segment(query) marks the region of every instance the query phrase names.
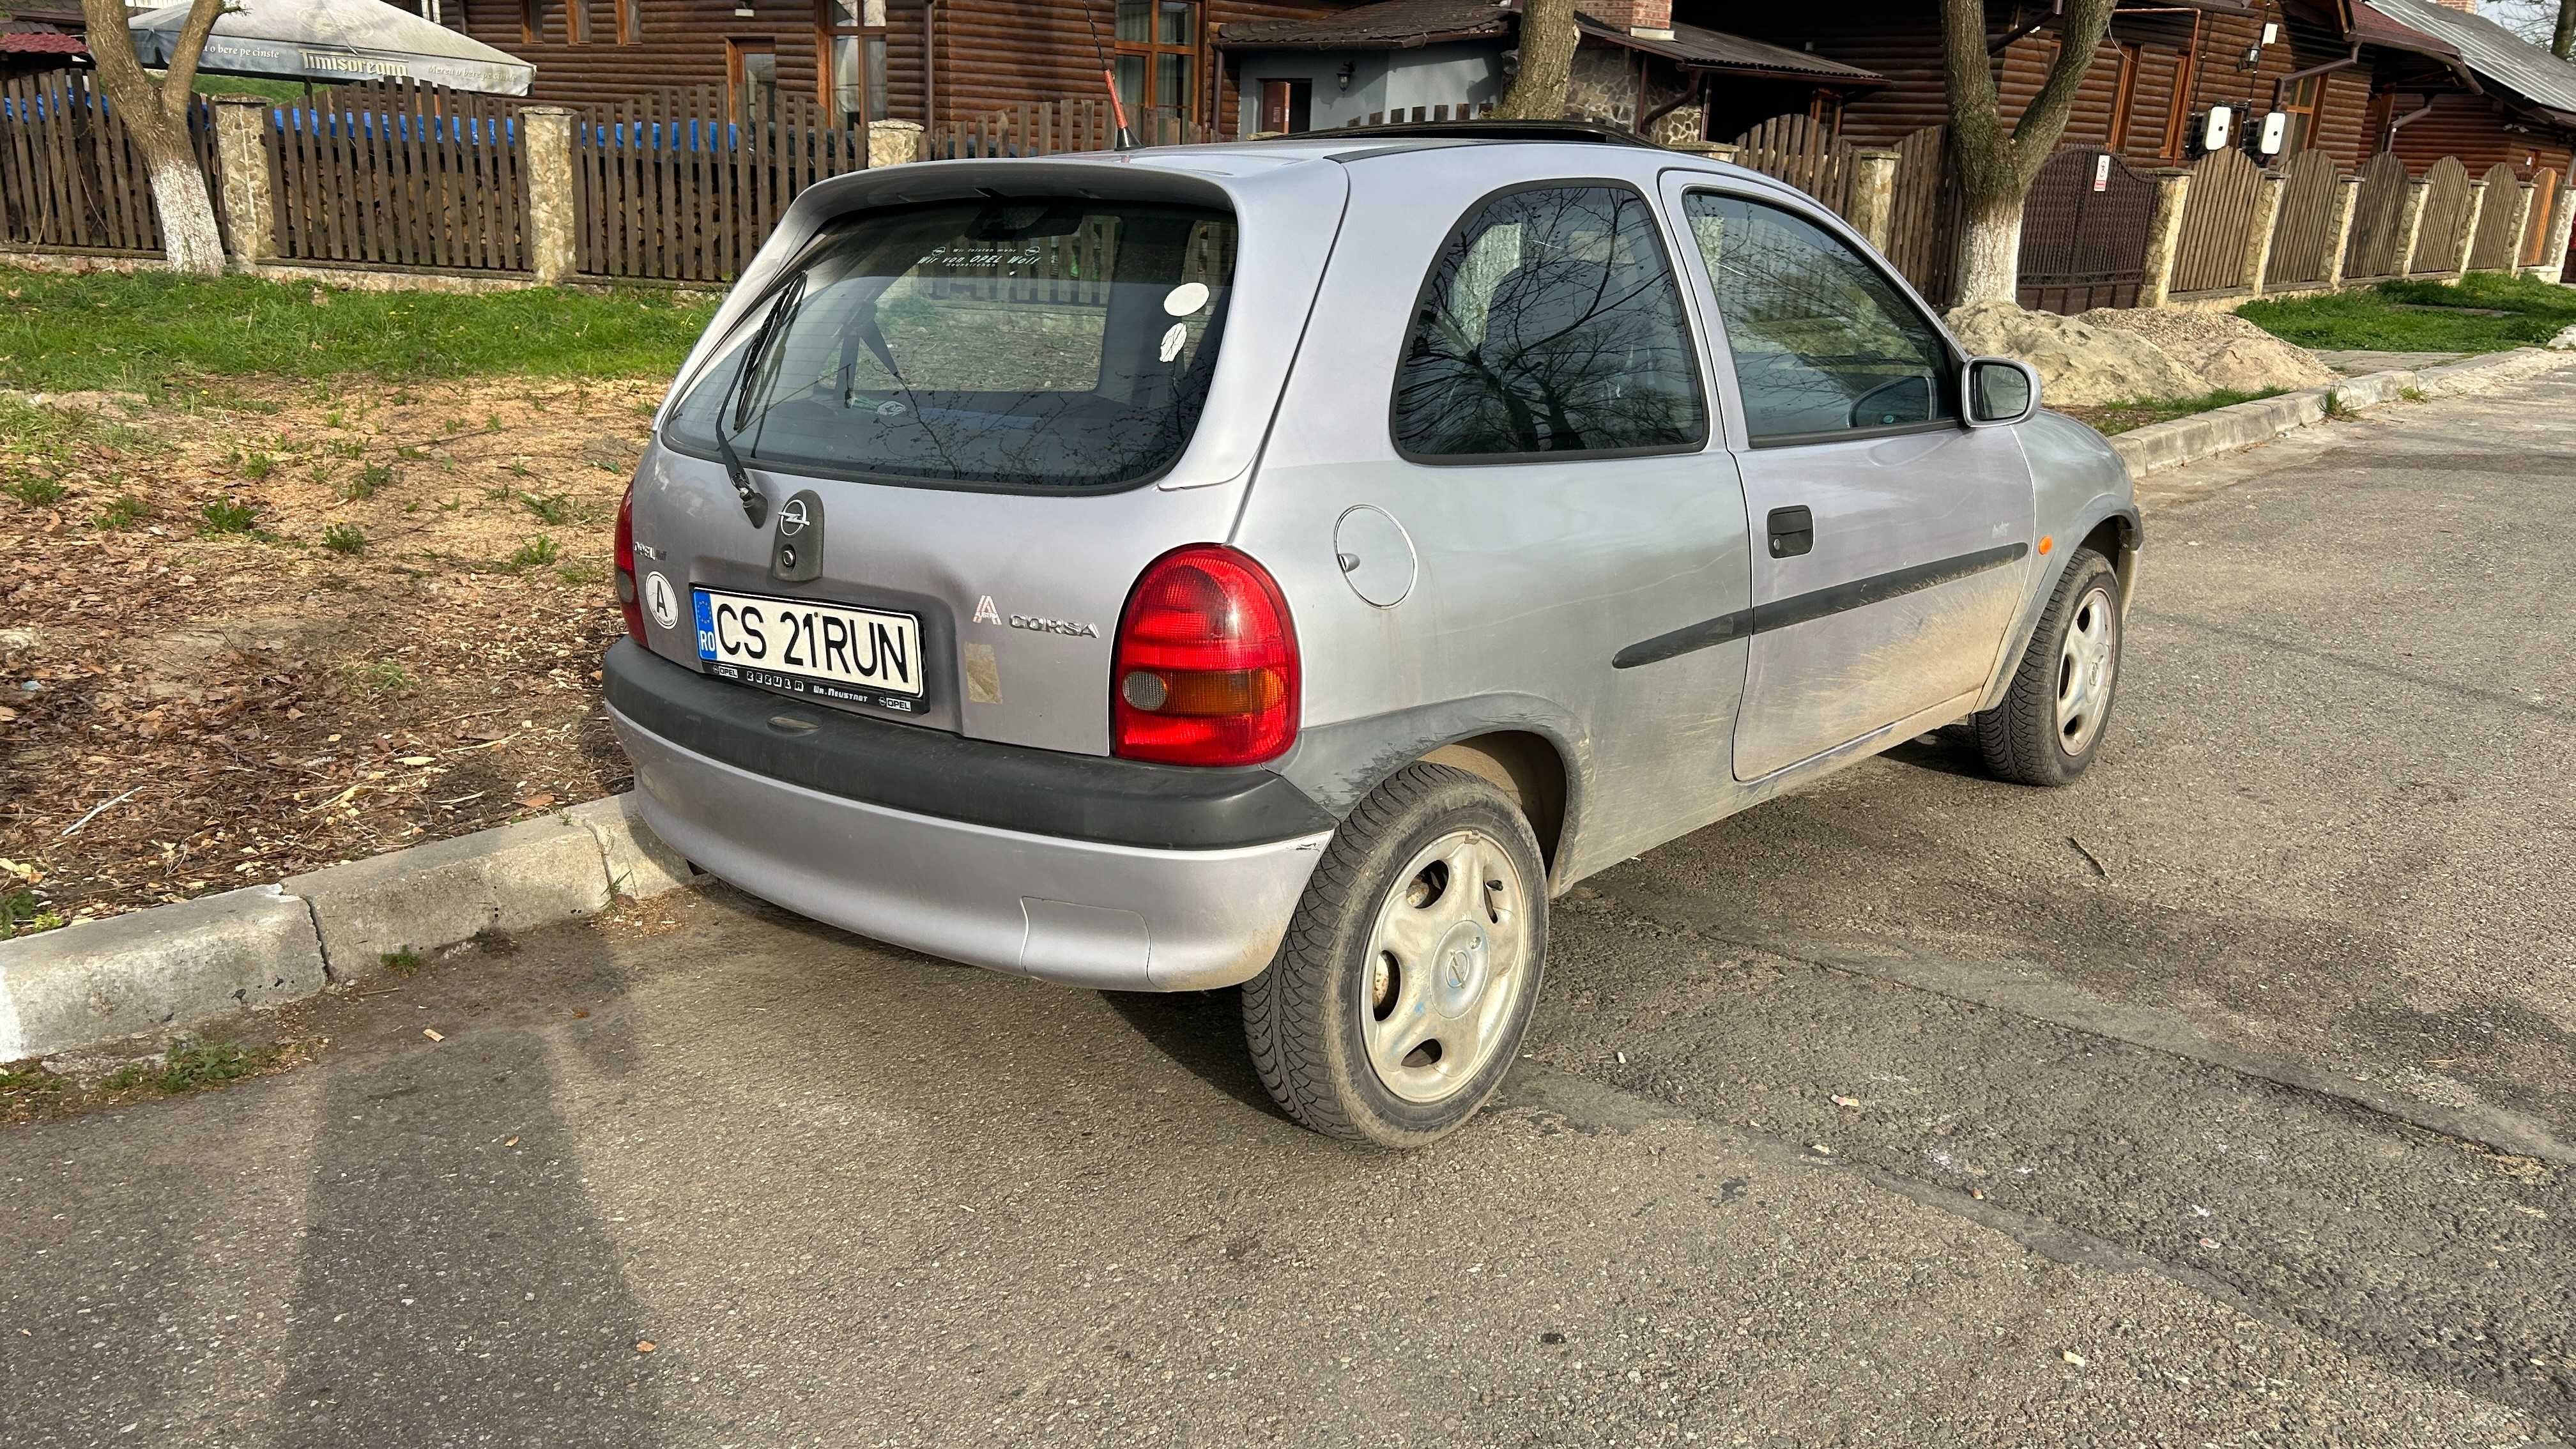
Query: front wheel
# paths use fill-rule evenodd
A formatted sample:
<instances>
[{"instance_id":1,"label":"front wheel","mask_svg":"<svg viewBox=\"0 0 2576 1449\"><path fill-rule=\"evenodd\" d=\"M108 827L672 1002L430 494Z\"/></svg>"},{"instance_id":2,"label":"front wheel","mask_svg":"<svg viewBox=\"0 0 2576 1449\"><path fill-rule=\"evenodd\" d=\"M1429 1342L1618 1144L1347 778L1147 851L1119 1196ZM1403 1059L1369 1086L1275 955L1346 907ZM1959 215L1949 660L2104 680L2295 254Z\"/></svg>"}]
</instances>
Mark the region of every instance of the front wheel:
<instances>
[{"instance_id":1,"label":"front wheel","mask_svg":"<svg viewBox=\"0 0 2576 1449\"><path fill-rule=\"evenodd\" d=\"M2001 780L2052 787L2071 783L2088 768L2108 726L2119 670L2122 646L2120 584L2111 562L2087 548L2072 558L2040 619L2002 702L1975 717L1976 732L1987 768Z\"/></svg>"},{"instance_id":2,"label":"front wheel","mask_svg":"<svg viewBox=\"0 0 2576 1449\"><path fill-rule=\"evenodd\" d=\"M1423 1146L1461 1125L1491 1096L1510 1067L1539 990L1547 942L1545 875L1534 834L1519 809L1495 785L1452 767L1417 763L1364 799L1329 844L1273 962L1242 989L1243 1017L1252 1058L1273 1098L1297 1121L1328 1136L1396 1148Z\"/></svg>"}]
</instances>

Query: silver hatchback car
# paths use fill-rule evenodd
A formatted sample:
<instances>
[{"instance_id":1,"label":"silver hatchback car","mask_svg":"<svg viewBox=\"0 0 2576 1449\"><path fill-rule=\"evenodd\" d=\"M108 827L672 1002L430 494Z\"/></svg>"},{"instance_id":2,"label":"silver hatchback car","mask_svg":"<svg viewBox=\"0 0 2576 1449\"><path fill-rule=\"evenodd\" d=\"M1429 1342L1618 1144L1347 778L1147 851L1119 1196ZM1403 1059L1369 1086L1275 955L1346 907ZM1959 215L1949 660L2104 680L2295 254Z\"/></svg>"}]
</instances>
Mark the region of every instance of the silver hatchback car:
<instances>
[{"instance_id":1,"label":"silver hatchback car","mask_svg":"<svg viewBox=\"0 0 2576 1449\"><path fill-rule=\"evenodd\" d=\"M1237 986L1253 1060L1284 1110L1322 1133L1398 1147L1429 1142L1476 1111L1512 1062L1544 975L1550 898L1605 867L1935 727L1969 718L1997 775L2033 785L2071 782L2096 755L2110 711L2141 527L2124 465L2095 432L2038 408L2037 378L2017 361L1965 358L1923 301L1836 216L1764 176L1575 128L1482 126L1351 132L1213 147L905 166L839 177L804 192L725 303L670 393L617 525L627 633L606 657L606 696L651 827L707 871L799 913L948 959L1095 989L1173 991Z\"/></svg>"}]
</instances>

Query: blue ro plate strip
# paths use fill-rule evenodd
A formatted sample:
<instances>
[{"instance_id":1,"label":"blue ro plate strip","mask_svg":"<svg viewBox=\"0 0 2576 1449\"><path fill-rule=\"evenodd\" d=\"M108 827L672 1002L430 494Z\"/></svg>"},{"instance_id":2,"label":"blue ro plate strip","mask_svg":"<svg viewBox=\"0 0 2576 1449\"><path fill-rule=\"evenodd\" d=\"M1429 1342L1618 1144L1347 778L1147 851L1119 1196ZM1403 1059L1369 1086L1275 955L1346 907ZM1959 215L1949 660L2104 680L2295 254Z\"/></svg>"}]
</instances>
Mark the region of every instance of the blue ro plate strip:
<instances>
[{"instance_id":1,"label":"blue ro plate strip","mask_svg":"<svg viewBox=\"0 0 2576 1449\"><path fill-rule=\"evenodd\" d=\"M698 648L701 660L712 661L717 658L716 640L711 600L704 589L695 589L693 599Z\"/></svg>"}]
</instances>

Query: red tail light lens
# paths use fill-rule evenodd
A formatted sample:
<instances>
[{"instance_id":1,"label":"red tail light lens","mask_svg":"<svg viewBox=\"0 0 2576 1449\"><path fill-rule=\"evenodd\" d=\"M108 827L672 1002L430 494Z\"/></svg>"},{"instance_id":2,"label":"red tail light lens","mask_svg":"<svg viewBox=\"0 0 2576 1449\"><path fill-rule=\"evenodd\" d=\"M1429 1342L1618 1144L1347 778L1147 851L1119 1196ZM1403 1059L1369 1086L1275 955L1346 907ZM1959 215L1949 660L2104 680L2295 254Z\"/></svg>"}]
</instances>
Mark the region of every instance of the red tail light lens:
<instances>
[{"instance_id":1,"label":"red tail light lens","mask_svg":"<svg viewBox=\"0 0 2576 1449\"><path fill-rule=\"evenodd\" d=\"M635 570L634 545L632 522L632 486L631 482L621 499L616 516L613 548L615 576L614 585L627 633L635 642L649 648Z\"/></svg>"},{"instance_id":2,"label":"red tail light lens","mask_svg":"<svg viewBox=\"0 0 2576 1449\"><path fill-rule=\"evenodd\" d=\"M1192 545L1165 555L1145 569L1122 615L1114 652L1112 750L1119 757L1185 765L1228 766L1264 762L1284 752L1295 738L1299 708L1299 660L1293 625L1283 596L1269 574L1245 554L1216 545Z\"/></svg>"}]
</instances>

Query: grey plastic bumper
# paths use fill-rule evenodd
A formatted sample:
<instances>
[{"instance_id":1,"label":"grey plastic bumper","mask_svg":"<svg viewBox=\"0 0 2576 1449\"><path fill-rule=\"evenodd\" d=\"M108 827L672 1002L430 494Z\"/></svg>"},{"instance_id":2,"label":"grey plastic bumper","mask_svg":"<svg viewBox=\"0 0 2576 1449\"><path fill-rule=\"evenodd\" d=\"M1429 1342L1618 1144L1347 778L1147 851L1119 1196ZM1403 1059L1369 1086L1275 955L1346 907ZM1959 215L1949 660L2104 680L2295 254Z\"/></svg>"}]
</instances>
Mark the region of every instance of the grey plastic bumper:
<instances>
[{"instance_id":1,"label":"grey plastic bumper","mask_svg":"<svg viewBox=\"0 0 2576 1449\"><path fill-rule=\"evenodd\" d=\"M1271 959L1331 831L1260 844L1203 850L1163 849L1025 833L882 807L771 779L674 745L611 707L610 716L636 769L638 800L653 831L698 866L763 899L847 930L949 959L1099 990L1209 990L1258 975Z\"/></svg>"}]
</instances>

